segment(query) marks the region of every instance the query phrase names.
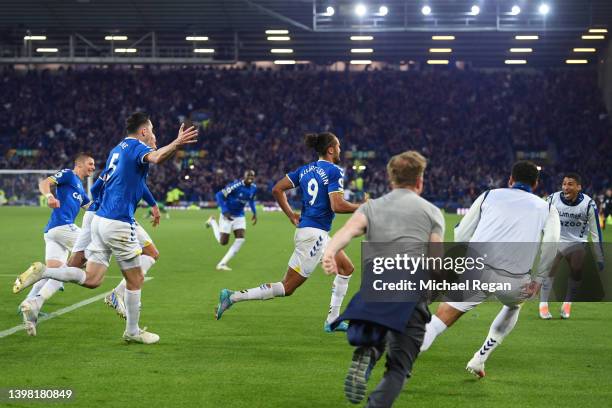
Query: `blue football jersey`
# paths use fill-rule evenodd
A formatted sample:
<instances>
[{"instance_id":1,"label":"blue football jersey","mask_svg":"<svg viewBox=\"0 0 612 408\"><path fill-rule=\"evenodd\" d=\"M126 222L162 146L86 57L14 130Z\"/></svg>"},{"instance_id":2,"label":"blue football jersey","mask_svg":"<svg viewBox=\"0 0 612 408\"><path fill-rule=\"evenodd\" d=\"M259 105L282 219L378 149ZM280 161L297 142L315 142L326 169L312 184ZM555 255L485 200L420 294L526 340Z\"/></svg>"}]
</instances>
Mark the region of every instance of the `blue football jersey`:
<instances>
[{"instance_id":1,"label":"blue football jersey","mask_svg":"<svg viewBox=\"0 0 612 408\"><path fill-rule=\"evenodd\" d=\"M91 204L88 208L87 212L88 211L96 212L99 208L104 189L105 171L102 171L97 179L92 186L90 191L91 195Z\"/></svg>"},{"instance_id":2,"label":"blue football jersey","mask_svg":"<svg viewBox=\"0 0 612 408\"><path fill-rule=\"evenodd\" d=\"M329 195L330 193L343 192L344 185L343 181L344 173L341 168L330 162L323 160L307 164L294 171L287 174L288 179L293 183L294 187L301 187L302 191L302 209L299 228L307 227L311 227L329 231L335 215L332 210Z\"/></svg>"},{"instance_id":3,"label":"blue football jersey","mask_svg":"<svg viewBox=\"0 0 612 408\"><path fill-rule=\"evenodd\" d=\"M104 188L106 176L105 172L102 172L96 181L91 188L91 203L87 211L96 212L100 205L104 192ZM143 199L151 206L157 205L156 201L154 197L148 188L146 184L146 180L143 179L144 186L143 191Z\"/></svg>"},{"instance_id":4,"label":"blue football jersey","mask_svg":"<svg viewBox=\"0 0 612 408\"><path fill-rule=\"evenodd\" d=\"M70 169L64 169L49 178L52 182L56 184L56 197L60 202L60 207L53 210L50 218L44 230L45 233L51 229L62 225L73 224L75 219L78 214L80 207L87 205L90 201L79 177Z\"/></svg>"},{"instance_id":5,"label":"blue football jersey","mask_svg":"<svg viewBox=\"0 0 612 408\"><path fill-rule=\"evenodd\" d=\"M252 210L255 214L255 207L254 202L257 189L255 183L252 183L248 186L245 185L243 180L236 180L230 183L216 194L217 202L223 213L229 212L231 216L239 217L244 216L244 207L248 202Z\"/></svg>"},{"instance_id":6,"label":"blue football jersey","mask_svg":"<svg viewBox=\"0 0 612 408\"><path fill-rule=\"evenodd\" d=\"M154 150L138 139L127 137L118 145L112 149L107 160L105 169L106 179L104 183L104 189L97 215L106 218L130 223L134 223L134 212L139 202L142 198L148 172L149 164L144 159L146 155Z\"/></svg>"}]
</instances>

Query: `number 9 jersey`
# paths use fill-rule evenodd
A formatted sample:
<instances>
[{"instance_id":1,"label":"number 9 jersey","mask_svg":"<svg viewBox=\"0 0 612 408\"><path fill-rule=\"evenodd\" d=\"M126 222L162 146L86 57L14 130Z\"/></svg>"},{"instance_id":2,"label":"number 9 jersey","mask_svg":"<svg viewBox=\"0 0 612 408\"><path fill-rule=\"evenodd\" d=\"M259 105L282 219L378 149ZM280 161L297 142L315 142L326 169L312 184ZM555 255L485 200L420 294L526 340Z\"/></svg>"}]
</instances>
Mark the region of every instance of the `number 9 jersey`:
<instances>
[{"instance_id":1,"label":"number 9 jersey","mask_svg":"<svg viewBox=\"0 0 612 408\"><path fill-rule=\"evenodd\" d=\"M329 194L334 193L343 193L344 184L343 182L344 172L340 167L330 162L323 160L318 161L307 164L294 171L287 174L288 179L290 180L294 187L301 187L302 191L302 208L300 222L297 228L307 228L305 227L317 228L326 231L330 231L332 222L335 215L332 209Z\"/></svg>"}]
</instances>

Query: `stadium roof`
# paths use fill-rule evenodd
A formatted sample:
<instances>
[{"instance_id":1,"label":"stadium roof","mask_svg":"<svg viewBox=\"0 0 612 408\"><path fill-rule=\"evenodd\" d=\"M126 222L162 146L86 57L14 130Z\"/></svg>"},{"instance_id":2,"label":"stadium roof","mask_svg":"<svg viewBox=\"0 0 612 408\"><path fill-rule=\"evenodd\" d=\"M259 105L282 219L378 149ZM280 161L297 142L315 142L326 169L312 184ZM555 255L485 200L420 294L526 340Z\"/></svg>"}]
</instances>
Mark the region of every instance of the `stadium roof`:
<instances>
[{"instance_id":1,"label":"stadium roof","mask_svg":"<svg viewBox=\"0 0 612 408\"><path fill-rule=\"evenodd\" d=\"M3 0L0 4L0 63L45 61L84 62L90 61L199 62L265 61L286 58L323 63L363 58L392 62L440 59L471 62L476 66L503 66L505 59L525 59L529 66L563 66L567 59L584 59L595 64L598 54L608 43L609 33L590 33L589 29L607 29L612 21L612 0L558 0L548 2L551 11L545 15L538 9L547 0L387 0L360 0L368 9L361 18L354 12L358 1L330 0L233 0L217 1L195 0ZM268 41L267 29L287 29L289 40ZM360 34L371 35L372 41L351 41L350 36ZM453 35L455 40L433 41L432 35ZM107 35L125 35L127 40L105 41ZM538 35L538 40L517 40L515 35ZM187 41L186 36L208 36L208 41ZM23 40L27 34L46 36L46 40ZM424 15L421 8L426 2L431 8L431 14ZM601 35L603 39L583 39L582 35ZM443 48L452 52L432 53L431 48ZM476 16L470 10L474 4L481 8ZM381 5L388 7L388 15L378 12ZM514 5L520 7L520 14L511 13ZM595 53L585 50L577 52L575 48L596 49ZM271 49L280 49L286 52L271 53ZM334 8L333 16L327 13L330 6ZM362 53L350 52L354 48L362 49Z\"/></svg>"}]
</instances>

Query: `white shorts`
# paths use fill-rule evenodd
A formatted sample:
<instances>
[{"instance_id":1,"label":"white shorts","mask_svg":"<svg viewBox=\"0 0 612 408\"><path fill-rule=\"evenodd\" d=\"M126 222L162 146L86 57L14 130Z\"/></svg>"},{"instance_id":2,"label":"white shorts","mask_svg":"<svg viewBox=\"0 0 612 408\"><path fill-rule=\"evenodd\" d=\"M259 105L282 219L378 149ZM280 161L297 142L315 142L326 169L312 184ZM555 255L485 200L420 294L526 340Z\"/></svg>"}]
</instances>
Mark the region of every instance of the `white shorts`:
<instances>
[{"instance_id":1,"label":"white shorts","mask_svg":"<svg viewBox=\"0 0 612 408\"><path fill-rule=\"evenodd\" d=\"M80 232L72 251L74 253L86 250L91 241L91 224L95 214L95 211L87 211L84 216ZM139 243L142 248L146 247L154 243L153 242L150 236L142 226L136 222L136 236Z\"/></svg>"},{"instance_id":2,"label":"white shorts","mask_svg":"<svg viewBox=\"0 0 612 408\"><path fill-rule=\"evenodd\" d=\"M126 222L108 219L95 215L91 224L91 242L87 248L86 255L87 259L97 263L103 264L108 267L111 256L115 256L121 268L128 264L132 267L139 266L139 255L143 252L136 236L136 224L131 224ZM128 262L136 258L137 262Z\"/></svg>"},{"instance_id":3,"label":"white shorts","mask_svg":"<svg viewBox=\"0 0 612 408\"><path fill-rule=\"evenodd\" d=\"M329 241L329 236L328 232L317 228L307 227L297 229L294 236L295 249L289 261L288 266L297 272L303 277L308 278L320 262L325 248Z\"/></svg>"},{"instance_id":4,"label":"white shorts","mask_svg":"<svg viewBox=\"0 0 612 408\"><path fill-rule=\"evenodd\" d=\"M74 224L68 224L52 228L44 234L45 246L45 260L55 260L63 262L66 262L79 234L80 228Z\"/></svg>"},{"instance_id":5,"label":"white shorts","mask_svg":"<svg viewBox=\"0 0 612 408\"><path fill-rule=\"evenodd\" d=\"M95 213L94 211L86 211L83 218L81 229L75 244L72 250L73 253L84 251L86 250L91 241L91 224L94 217Z\"/></svg>"},{"instance_id":6,"label":"white shorts","mask_svg":"<svg viewBox=\"0 0 612 408\"><path fill-rule=\"evenodd\" d=\"M586 244L585 242L559 242L558 247L558 254L562 255L563 256L567 256L574 252L578 251L582 252L586 252L585 248Z\"/></svg>"},{"instance_id":7,"label":"white shorts","mask_svg":"<svg viewBox=\"0 0 612 408\"><path fill-rule=\"evenodd\" d=\"M137 222L136 223L136 237L139 244L142 248L146 247L154 243L152 239L146 230Z\"/></svg>"},{"instance_id":8,"label":"white shorts","mask_svg":"<svg viewBox=\"0 0 612 408\"><path fill-rule=\"evenodd\" d=\"M523 287L531 282L531 274L517 275L512 276L507 274L502 274L492 269L486 269L485 271L487 278L483 280L489 283L510 283L512 289L507 291L499 290L493 293L483 290L475 291L471 291L465 294L469 299L469 301L458 302L448 301L447 304L456 309L463 312L467 312L485 301L489 297L494 296L501 303L509 307L519 307L524 301L522 293ZM462 278L458 280L461 282Z\"/></svg>"},{"instance_id":9,"label":"white shorts","mask_svg":"<svg viewBox=\"0 0 612 408\"><path fill-rule=\"evenodd\" d=\"M219 229L220 233L229 234L236 230L242 229L246 229L246 221L244 216L240 217L231 217L234 219L229 220L225 217L222 214L219 219Z\"/></svg>"}]
</instances>

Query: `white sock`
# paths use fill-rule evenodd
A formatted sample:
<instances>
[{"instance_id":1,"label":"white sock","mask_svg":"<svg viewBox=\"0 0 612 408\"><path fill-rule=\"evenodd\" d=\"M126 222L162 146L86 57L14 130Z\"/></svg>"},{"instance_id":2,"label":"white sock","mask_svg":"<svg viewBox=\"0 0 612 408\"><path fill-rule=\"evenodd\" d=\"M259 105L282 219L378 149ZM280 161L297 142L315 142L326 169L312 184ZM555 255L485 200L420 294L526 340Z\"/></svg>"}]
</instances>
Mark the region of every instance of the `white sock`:
<instances>
[{"instance_id":1,"label":"white sock","mask_svg":"<svg viewBox=\"0 0 612 408\"><path fill-rule=\"evenodd\" d=\"M210 225L212 229L213 233L214 236L218 243L220 243L220 237L219 226L216 219L214 218L212 218L210 222Z\"/></svg>"},{"instance_id":2,"label":"white sock","mask_svg":"<svg viewBox=\"0 0 612 408\"><path fill-rule=\"evenodd\" d=\"M430 322L426 326L426 330L423 342L420 349L421 352L428 350L436 338L445 331L447 327L445 323L435 315L433 315Z\"/></svg>"},{"instance_id":3,"label":"white sock","mask_svg":"<svg viewBox=\"0 0 612 408\"><path fill-rule=\"evenodd\" d=\"M48 280L49 279L41 279L33 285L31 289L26 298L28 300L36 297L41 289L44 287Z\"/></svg>"},{"instance_id":4,"label":"white sock","mask_svg":"<svg viewBox=\"0 0 612 408\"><path fill-rule=\"evenodd\" d=\"M332 290L329 313L328 314L326 320L327 323L331 323L338 318L343 301L348 289L350 278L351 276L336 275L333 283Z\"/></svg>"},{"instance_id":5,"label":"white sock","mask_svg":"<svg viewBox=\"0 0 612 408\"><path fill-rule=\"evenodd\" d=\"M148 255L141 255L140 258L141 264L141 268L143 272L143 275L147 276L146 275L148 271L156 262L156 260L152 257Z\"/></svg>"},{"instance_id":6,"label":"white sock","mask_svg":"<svg viewBox=\"0 0 612 408\"><path fill-rule=\"evenodd\" d=\"M41 298L45 301L52 297L59 289L63 287L63 282L51 279L48 279L46 283L40 290L37 296Z\"/></svg>"},{"instance_id":7,"label":"white sock","mask_svg":"<svg viewBox=\"0 0 612 408\"><path fill-rule=\"evenodd\" d=\"M145 276L150 268L155 264L156 260L150 256L146 255L141 255L140 259L141 261L141 267L142 271ZM118 297L123 298L125 293L126 283L125 279L122 279L118 285L114 289Z\"/></svg>"},{"instance_id":8,"label":"white sock","mask_svg":"<svg viewBox=\"0 0 612 408\"><path fill-rule=\"evenodd\" d=\"M226 265L235 255L239 251L245 240L245 238L236 238L234 242L229 249L223 258L219 263L219 264L224 265Z\"/></svg>"},{"instance_id":9,"label":"white sock","mask_svg":"<svg viewBox=\"0 0 612 408\"><path fill-rule=\"evenodd\" d=\"M547 277L543 279L540 295L540 302L548 302L551 290L552 290L553 285L554 281L554 277Z\"/></svg>"},{"instance_id":10,"label":"white sock","mask_svg":"<svg viewBox=\"0 0 612 408\"><path fill-rule=\"evenodd\" d=\"M69 267L66 266L58 268L46 268L42 275L43 278L49 278L64 282L72 282L81 285L85 282L86 278L86 273L82 269L75 267Z\"/></svg>"},{"instance_id":11,"label":"white sock","mask_svg":"<svg viewBox=\"0 0 612 408\"><path fill-rule=\"evenodd\" d=\"M545 306L548 307L548 302L541 301L540 303L539 301L539 308L541 308Z\"/></svg>"},{"instance_id":12,"label":"white sock","mask_svg":"<svg viewBox=\"0 0 612 408\"><path fill-rule=\"evenodd\" d=\"M513 329L517 323L520 311L520 306L510 308L510 307L504 305L496 317L491 325L487 338L481 347L476 353L475 355L481 362L485 362L493 351Z\"/></svg>"},{"instance_id":13,"label":"white sock","mask_svg":"<svg viewBox=\"0 0 612 408\"><path fill-rule=\"evenodd\" d=\"M276 283L264 284L260 285L259 287L240 291L233 293L230 297L231 302L237 302L251 300L266 300L270 299L274 297L283 297L285 294L284 285L280 282L274 282Z\"/></svg>"},{"instance_id":14,"label":"white sock","mask_svg":"<svg viewBox=\"0 0 612 408\"><path fill-rule=\"evenodd\" d=\"M140 310L141 290L128 290L126 287L125 292L124 300L126 309L126 332L130 335L137 335L139 332L139 320Z\"/></svg>"}]
</instances>

